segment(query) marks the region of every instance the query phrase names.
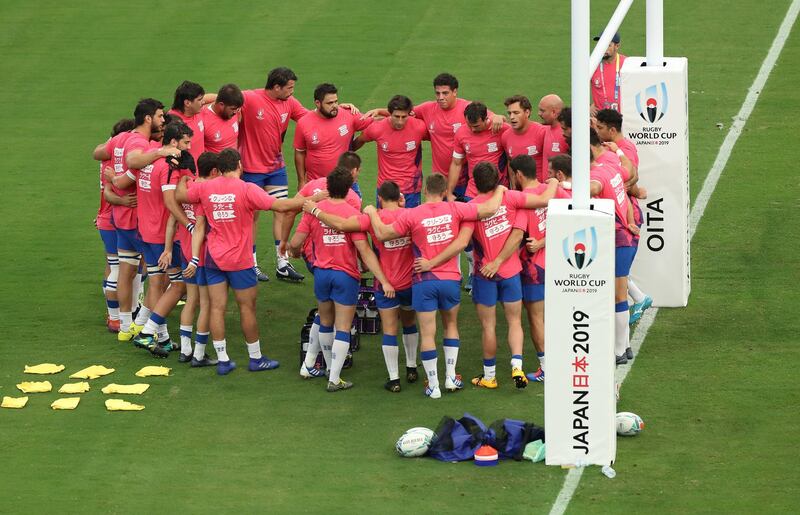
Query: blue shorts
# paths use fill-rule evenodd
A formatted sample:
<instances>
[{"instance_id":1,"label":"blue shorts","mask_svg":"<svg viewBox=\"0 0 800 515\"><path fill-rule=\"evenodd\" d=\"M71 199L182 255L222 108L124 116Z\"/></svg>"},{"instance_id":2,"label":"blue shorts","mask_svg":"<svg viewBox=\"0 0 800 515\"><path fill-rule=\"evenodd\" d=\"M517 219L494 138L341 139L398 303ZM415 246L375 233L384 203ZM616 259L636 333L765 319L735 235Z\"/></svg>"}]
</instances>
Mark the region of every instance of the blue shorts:
<instances>
[{"instance_id":1,"label":"blue shorts","mask_svg":"<svg viewBox=\"0 0 800 515\"><path fill-rule=\"evenodd\" d=\"M266 173L261 173L243 172L241 179L247 182L257 184L261 189L267 186L288 186L288 180L286 168L284 167L272 172Z\"/></svg>"},{"instance_id":2,"label":"blue shorts","mask_svg":"<svg viewBox=\"0 0 800 515\"><path fill-rule=\"evenodd\" d=\"M358 296L360 289L360 281L357 279L342 271L322 268L314 268L314 292L316 297L319 302L323 302L332 301L338 304L348 306L355 306L358 300Z\"/></svg>"},{"instance_id":3,"label":"blue shorts","mask_svg":"<svg viewBox=\"0 0 800 515\"><path fill-rule=\"evenodd\" d=\"M489 306L495 306L498 301L503 302L514 302L522 300L522 288L520 276L517 274L509 278L497 280L490 280L483 278L478 275L474 275L473 282L472 298L474 303Z\"/></svg>"},{"instance_id":4,"label":"blue shorts","mask_svg":"<svg viewBox=\"0 0 800 515\"><path fill-rule=\"evenodd\" d=\"M456 186L453 191L454 196L459 197L459 196L464 197L465 197L467 185L463 185L461 186Z\"/></svg>"},{"instance_id":5,"label":"blue shorts","mask_svg":"<svg viewBox=\"0 0 800 515\"><path fill-rule=\"evenodd\" d=\"M205 282L208 286L227 281L231 288L238 290L251 288L256 286L258 281L254 268L250 268L236 271L226 271L220 270L208 252L206 253L205 278Z\"/></svg>"},{"instance_id":6,"label":"blue shorts","mask_svg":"<svg viewBox=\"0 0 800 515\"><path fill-rule=\"evenodd\" d=\"M616 247L615 252L615 277L627 277L630 273L630 271L637 248L629 245L625 247Z\"/></svg>"},{"instance_id":7,"label":"blue shorts","mask_svg":"<svg viewBox=\"0 0 800 515\"><path fill-rule=\"evenodd\" d=\"M362 194L360 190L359 184L356 182L354 182L351 187L351 189L360 197L358 198L362 198Z\"/></svg>"},{"instance_id":8,"label":"blue shorts","mask_svg":"<svg viewBox=\"0 0 800 515\"><path fill-rule=\"evenodd\" d=\"M104 230L100 229L99 233L104 245L105 253L112 255L117 255L117 235L115 230Z\"/></svg>"},{"instance_id":9,"label":"blue shorts","mask_svg":"<svg viewBox=\"0 0 800 515\"><path fill-rule=\"evenodd\" d=\"M142 253L142 242L139 237L137 230L133 229L129 230L123 229L116 229L117 245L118 251L125 251Z\"/></svg>"},{"instance_id":10,"label":"blue shorts","mask_svg":"<svg viewBox=\"0 0 800 515\"><path fill-rule=\"evenodd\" d=\"M142 249L146 264L149 266L158 266L158 261L165 248L165 244L142 242ZM173 242L172 257L170 268L180 268L182 257L182 253L178 242Z\"/></svg>"},{"instance_id":11,"label":"blue shorts","mask_svg":"<svg viewBox=\"0 0 800 515\"><path fill-rule=\"evenodd\" d=\"M544 284L545 276L545 270L537 265L533 265L536 271L536 278L535 282L522 284L523 298L523 302L534 302L543 301L545 288Z\"/></svg>"},{"instance_id":12,"label":"blue shorts","mask_svg":"<svg viewBox=\"0 0 800 515\"><path fill-rule=\"evenodd\" d=\"M456 306L460 303L460 282L455 280L424 280L420 282L412 285L412 306L416 312L428 312L440 310L449 310Z\"/></svg>"},{"instance_id":13,"label":"blue shorts","mask_svg":"<svg viewBox=\"0 0 800 515\"><path fill-rule=\"evenodd\" d=\"M206 274L204 266L198 266L195 271L195 275L189 278L182 276L185 283L200 286L207 286ZM185 256L181 256L181 267L183 271L189 265L189 261L185 259Z\"/></svg>"},{"instance_id":14,"label":"blue shorts","mask_svg":"<svg viewBox=\"0 0 800 515\"><path fill-rule=\"evenodd\" d=\"M375 293L376 304L379 309L390 309L399 307L406 308L411 308L412 304L412 288L410 287L403 290L397 290L395 297L390 299L385 297L382 288L379 288Z\"/></svg>"},{"instance_id":15,"label":"blue shorts","mask_svg":"<svg viewBox=\"0 0 800 515\"><path fill-rule=\"evenodd\" d=\"M308 271L313 275L314 273L315 268L307 259L303 258L303 260L305 264Z\"/></svg>"}]
</instances>

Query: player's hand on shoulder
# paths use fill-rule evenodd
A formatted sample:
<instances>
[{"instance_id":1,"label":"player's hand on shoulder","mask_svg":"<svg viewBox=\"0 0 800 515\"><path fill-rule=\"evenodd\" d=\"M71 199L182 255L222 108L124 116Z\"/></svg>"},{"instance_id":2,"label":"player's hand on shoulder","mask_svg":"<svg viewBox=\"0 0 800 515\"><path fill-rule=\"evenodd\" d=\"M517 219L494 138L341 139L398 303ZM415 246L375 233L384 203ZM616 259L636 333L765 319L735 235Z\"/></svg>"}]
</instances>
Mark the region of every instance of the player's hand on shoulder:
<instances>
[{"instance_id":1,"label":"player's hand on shoulder","mask_svg":"<svg viewBox=\"0 0 800 515\"><path fill-rule=\"evenodd\" d=\"M363 212L365 214L370 215L373 213L377 213L377 210L375 206L371 205L368 205L364 207Z\"/></svg>"},{"instance_id":2,"label":"player's hand on shoulder","mask_svg":"<svg viewBox=\"0 0 800 515\"><path fill-rule=\"evenodd\" d=\"M309 213L311 213L317 206L316 202L312 200L308 199L304 201L303 206L303 211Z\"/></svg>"},{"instance_id":3,"label":"player's hand on shoulder","mask_svg":"<svg viewBox=\"0 0 800 515\"><path fill-rule=\"evenodd\" d=\"M317 192L309 199L315 202L319 202L320 201L328 198L329 194L327 190L321 190Z\"/></svg>"}]
</instances>

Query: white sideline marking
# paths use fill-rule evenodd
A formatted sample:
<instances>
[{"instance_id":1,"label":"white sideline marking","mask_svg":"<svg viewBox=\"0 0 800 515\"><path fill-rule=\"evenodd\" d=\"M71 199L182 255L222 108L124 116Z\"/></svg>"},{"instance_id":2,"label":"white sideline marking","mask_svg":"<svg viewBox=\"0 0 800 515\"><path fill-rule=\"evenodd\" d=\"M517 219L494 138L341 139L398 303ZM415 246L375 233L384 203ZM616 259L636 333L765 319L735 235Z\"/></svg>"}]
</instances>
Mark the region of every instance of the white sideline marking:
<instances>
[{"instance_id":1,"label":"white sideline marking","mask_svg":"<svg viewBox=\"0 0 800 515\"><path fill-rule=\"evenodd\" d=\"M766 57L763 61L759 71L751 86L743 103L731 126L712 166L696 199L690 214L689 237L691 241L735 145L782 50L800 11L800 0L793 0ZM570 469L562 487L550 511L550 515L562 515L566 510L580 482L585 467ZM658 313L658 308L651 308L645 312L631 338L631 347L636 357ZM635 357L627 364L617 368L616 377L617 383L621 386L635 361Z\"/></svg>"}]
</instances>

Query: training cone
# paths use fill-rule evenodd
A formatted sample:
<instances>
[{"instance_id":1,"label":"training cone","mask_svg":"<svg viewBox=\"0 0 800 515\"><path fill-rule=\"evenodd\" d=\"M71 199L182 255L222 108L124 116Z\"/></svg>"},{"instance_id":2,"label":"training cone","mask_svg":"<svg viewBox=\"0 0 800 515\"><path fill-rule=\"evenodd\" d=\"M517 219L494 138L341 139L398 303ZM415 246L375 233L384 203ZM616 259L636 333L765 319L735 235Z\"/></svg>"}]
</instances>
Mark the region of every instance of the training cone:
<instances>
[{"instance_id":1,"label":"training cone","mask_svg":"<svg viewBox=\"0 0 800 515\"><path fill-rule=\"evenodd\" d=\"M497 450L492 447L488 445L483 445L475 452L474 457L474 461L475 465L480 466L496 466L498 463L498 454Z\"/></svg>"}]
</instances>

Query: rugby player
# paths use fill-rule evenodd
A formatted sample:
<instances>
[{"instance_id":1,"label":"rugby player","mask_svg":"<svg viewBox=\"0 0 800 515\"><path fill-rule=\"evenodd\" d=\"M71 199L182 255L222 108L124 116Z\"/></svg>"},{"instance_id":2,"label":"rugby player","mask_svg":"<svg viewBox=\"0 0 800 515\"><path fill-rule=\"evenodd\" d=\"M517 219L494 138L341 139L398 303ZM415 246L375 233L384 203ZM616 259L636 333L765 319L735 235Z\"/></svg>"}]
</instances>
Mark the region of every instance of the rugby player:
<instances>
[{"instance_id":1,"label":"rugby player","mask_svg":"<svg viewBox=\"0 0 800 515\"><path fill-rule=\"evenodd\" d=\"M205 150L204 133L204 122L201 114L204 104L214 102L216 95L212 94L207 95L201 85L190 81L184 81L175 89L173 104L168 114L177 118L184 122L192 130L191 147L190 152L195 161L200 154Z\"/></svg>"},{"instance_id":2,"label":"rugby player","mask_svg":"<svg viewBox=\"0 0 800 515\"><path fill-rule=\"evenodd\" d=\"M561 125L558 119L559 114L564 107L563 101L555 94L544 95L540 101L538 107L538 115L548 130L545 132L543 141L542 150L536 161L539 182L543 182L547 179L546 175L548 159L552 156L568 152L569 147L564 137Z\"/></svg>"},{"instance_id":3,"label":"rugby player","mask_svg":"<svg viewBox=\"0 0 800 515\"><path fill-rule=\"evenodd\" d=\"M541 153L547 127L530 119L532 108L530 100L522 95L513 95L504 101L507 110L508 120L512 130L506 131L501 135L501 141L504 152L509 160L519 155L528 155L537 160ZM510 183L513 190L517 185L514 181L514 174L509 174Z\"/></svg>"},{"instance_id":4,"label":"rugby player","mask_svg":"<svg viewBox=\"0 0 800 515\"><path fill-rule=\"evenodd\" d=\"M202 108L201 117L204 128L204 143L206 151L217 153L226 148L237 148L239 132L239 113L244 102L244 98L241 89L235 84L226 84L221 87L216 96L216 100Z\"/></svg>"}]
</instances>

